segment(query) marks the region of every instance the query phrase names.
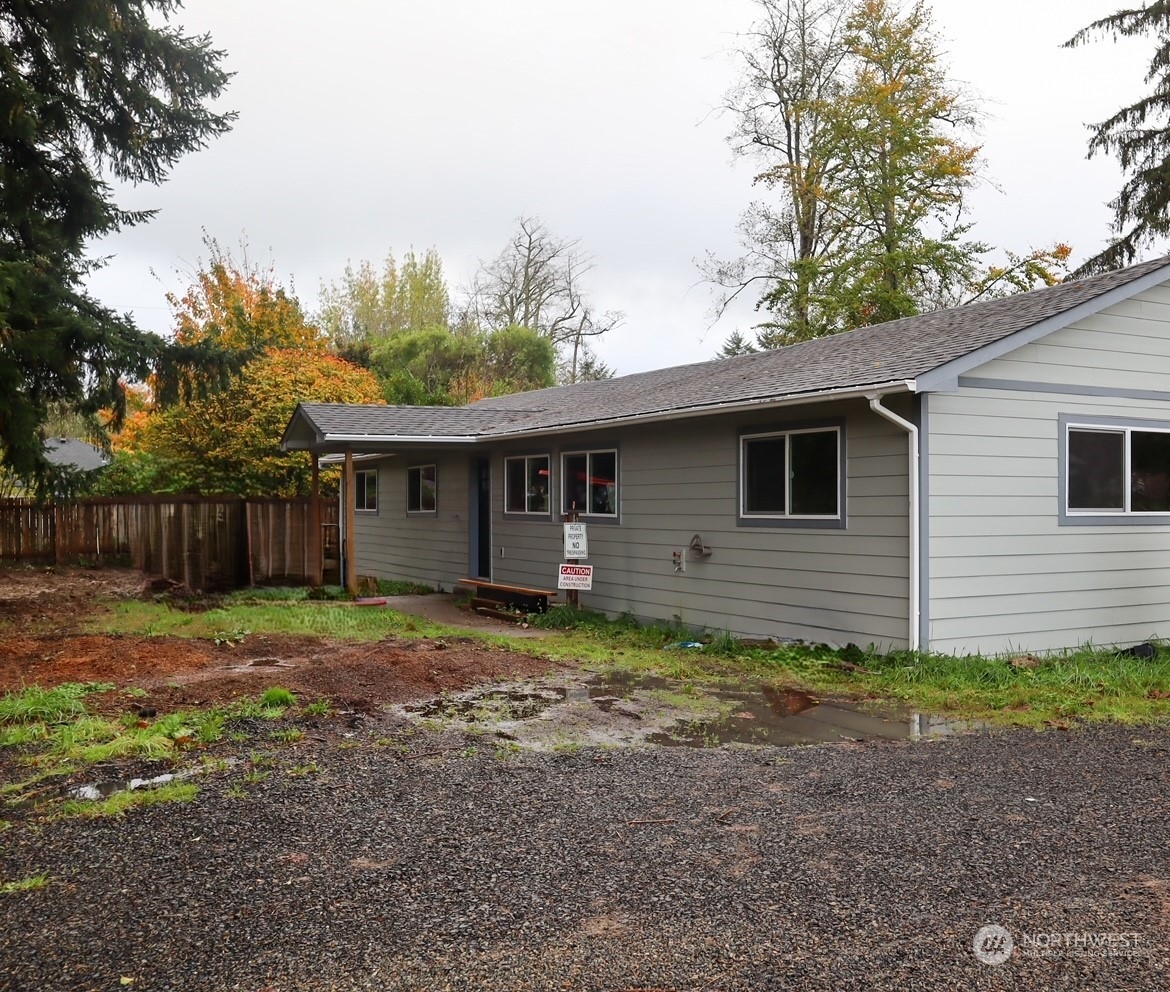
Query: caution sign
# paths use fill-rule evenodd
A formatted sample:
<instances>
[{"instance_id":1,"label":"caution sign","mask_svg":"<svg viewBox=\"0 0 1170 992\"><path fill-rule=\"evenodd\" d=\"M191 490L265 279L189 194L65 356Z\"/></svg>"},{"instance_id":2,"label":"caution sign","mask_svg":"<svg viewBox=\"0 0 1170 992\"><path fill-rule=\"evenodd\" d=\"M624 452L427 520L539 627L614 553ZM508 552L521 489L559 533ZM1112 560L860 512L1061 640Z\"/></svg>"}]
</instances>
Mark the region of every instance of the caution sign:
<instances>
[{"instance_id":1,"label":"caution sign","mask_svg":"<svg viewBox=\"0 0 1170 992\"><path fill-rule=\"evenodd\" d=\"M561 564L559 568L558 589L591 590L592 585L593 565Z\"/></svg>"},{"instance_id":2,"label":"caution sign","mask_svg":"<svg viewBox=\"0 0 1170 992\"><path fill-rule=\"evenodd\" d=\"M564 557L569 560L584 559L588 557L586 524L581 522L566 522L564 526Z\"/></svg>"}]
</instances>

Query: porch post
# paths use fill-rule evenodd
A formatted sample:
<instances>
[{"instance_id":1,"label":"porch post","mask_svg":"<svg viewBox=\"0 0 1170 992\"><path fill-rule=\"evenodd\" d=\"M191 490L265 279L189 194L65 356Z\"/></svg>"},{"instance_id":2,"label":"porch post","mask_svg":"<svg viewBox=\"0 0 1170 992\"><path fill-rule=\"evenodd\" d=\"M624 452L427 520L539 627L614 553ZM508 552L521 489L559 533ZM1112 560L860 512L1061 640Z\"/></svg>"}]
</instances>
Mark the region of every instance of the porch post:
<instances>
[{"instance_id":1,"label":"porch post","mask_svg":"<svg viewBox=\"0 0 1170 992\"><path fill-rule=\"evenodd\" d=\"M356 483L352 451L346 449L344 465L344 487L345 559L345 569L344 582L347 592L352 596L356 596L358 591L356 567L355 511Z\"/></svg>"},{"instance_id":2,"label":"porch post","mask_svg":"<svg viewBox=\"0 0 1170 992\"><path fill-rule=\"evenodd\" d=\"M309 582L312 587L317 588L323 584L323 548L319 483L319 463L318 454L314 451L312 455L312 469L309 523L310 536L309 543Z\"/></svg>"}]
</instances>

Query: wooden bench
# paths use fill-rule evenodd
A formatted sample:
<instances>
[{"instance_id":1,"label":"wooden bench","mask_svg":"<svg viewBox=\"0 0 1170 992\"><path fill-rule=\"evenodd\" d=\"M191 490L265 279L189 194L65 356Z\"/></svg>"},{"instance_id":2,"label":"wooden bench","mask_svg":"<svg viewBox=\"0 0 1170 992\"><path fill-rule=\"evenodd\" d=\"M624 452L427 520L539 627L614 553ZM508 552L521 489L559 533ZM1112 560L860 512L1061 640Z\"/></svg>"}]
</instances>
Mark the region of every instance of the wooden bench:
<instances>
[{"instance_id":1,"label":"wooden bench","mask_svg":"<svg viewBox=\"0 0 1170 992\"><path fill-rule=\"evenodd\" d=\"M472 608L478 612L509 619L516 619L509 613L544 613L548 611L549 602L557 598L557 591L532 588L493 582L486 579L465 578L458 581L460 586L470 587L473 591Z\"/></svg>"}]
</instances>

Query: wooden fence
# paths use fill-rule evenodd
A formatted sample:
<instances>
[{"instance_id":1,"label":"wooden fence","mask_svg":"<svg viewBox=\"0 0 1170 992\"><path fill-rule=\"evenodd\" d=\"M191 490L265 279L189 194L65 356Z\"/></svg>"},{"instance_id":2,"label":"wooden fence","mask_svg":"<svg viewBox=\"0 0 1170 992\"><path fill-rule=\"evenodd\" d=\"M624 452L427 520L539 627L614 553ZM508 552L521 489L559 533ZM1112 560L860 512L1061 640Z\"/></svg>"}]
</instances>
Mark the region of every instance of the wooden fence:
<instances>
[{"instance_id":1,"label":"wooden fence","mask_svg":"<svg viewBox=\"0 0 1170 992\"><path fill-rule=\"evenodd\" d=\"M127 562L149 575L165 577L195 590L227 589L252 584L277 583L305 583L312 580L316 555L322 556L324 582L339 582L338 511L337 500L320 500L320 534L315 534L312 499L246 499L231 497L148 496L121 498L89 498L65 503L41 505L22 499L0 500L0 556L3 560L102 563Z\"/></svg>"}]
</instances>

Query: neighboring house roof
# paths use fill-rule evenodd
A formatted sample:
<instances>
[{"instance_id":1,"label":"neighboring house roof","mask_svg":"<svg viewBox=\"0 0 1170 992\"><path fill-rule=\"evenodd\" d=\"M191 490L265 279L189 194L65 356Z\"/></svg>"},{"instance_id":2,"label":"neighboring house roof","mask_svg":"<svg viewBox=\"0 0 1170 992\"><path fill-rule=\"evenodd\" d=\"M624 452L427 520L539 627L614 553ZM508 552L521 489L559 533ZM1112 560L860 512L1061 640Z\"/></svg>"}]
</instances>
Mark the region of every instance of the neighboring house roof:
<instances>
[{"instance_id":1,"label":"neighboring house roof","mask_svg":"<svg viewBox=\"0 0 1170 992\"><path fill-rule=\"evenodd\" d=\"M98 447L82 440L71 438L51 438L45 440L43 448L46 460L52 465L84 472L89 472L105 467L109 462L109 457Z\"/></svg>"},{"instance_id":2,"label":"neighboring house roof","mask_svg":"<svg viewBox=\"0 0 1170 992\"><path fill-rule=\"evenodd\" d=\"M750 405L812 400L868 391L923 391L950 383L959 373L1170 278L1170 256L1120 270L1021 294L903 319L754 354L485 399L465 407L410 407L304 403L298 406L282 442L284 448L330 450L366 442L474 441L700 413Z\"/></svg>"}]
</instances>

